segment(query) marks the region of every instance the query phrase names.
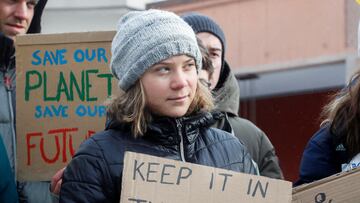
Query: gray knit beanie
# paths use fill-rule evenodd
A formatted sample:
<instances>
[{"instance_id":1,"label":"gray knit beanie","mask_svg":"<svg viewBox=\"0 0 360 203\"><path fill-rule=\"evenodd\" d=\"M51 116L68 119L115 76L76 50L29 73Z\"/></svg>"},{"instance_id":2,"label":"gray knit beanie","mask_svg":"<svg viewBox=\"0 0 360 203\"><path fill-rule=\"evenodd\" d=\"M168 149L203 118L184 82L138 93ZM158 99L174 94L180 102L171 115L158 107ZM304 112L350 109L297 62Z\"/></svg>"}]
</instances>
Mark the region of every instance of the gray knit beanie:
<instances>
[{"instance_id":1,"label":"gray knit beanie","mask_svg":"<svg viewBox=\"0 0 360 203\"><path fill-rule=\"evenodd\" d=\"M191 27L177 15L171 12L152 9L145 11L132 11L123 16L119 21L117 28L117 32L112 42L111 52L112 56L110 66L112 72L115 77L119 79L118 85L122 90L127 91L152 65L174 56L184 54L194 58L198 70L202 65L202 60L201 53L197 44L195 34Z\"/></svg>"}]
</instances>

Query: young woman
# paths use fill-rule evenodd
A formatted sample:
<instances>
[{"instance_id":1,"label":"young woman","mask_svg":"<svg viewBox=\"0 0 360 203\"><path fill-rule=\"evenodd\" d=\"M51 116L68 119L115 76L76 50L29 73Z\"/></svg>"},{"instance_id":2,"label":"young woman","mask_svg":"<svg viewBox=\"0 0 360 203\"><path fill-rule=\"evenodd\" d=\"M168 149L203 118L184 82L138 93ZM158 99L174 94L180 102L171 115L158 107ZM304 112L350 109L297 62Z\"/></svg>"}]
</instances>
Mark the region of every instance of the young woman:
<instances>
[{"instance_id":1,"label":"young woman","mask_svg":"<svg viewBox=\"0 0 360 203\"><path fill-rule=\"evenodd\" d=\"M252 164L251 158L246 150L235 137L225 132L208 127L213 123L213 115L208 112L213 106L211 95L206 87L199 82L197 73L202 64L200 51L197 44L194 32L181 18L170 12L155 10L130 12L120 19L112 45L111 71L119 80L119 86L122 90L121 94L111 102L108 108L109 119L105 131L97 133L82 144L64 172L62 185L60 193L60 202L119 202L121 187L123 160L125 151L131 151L220 168L241 172L254 174L255 170Z\"/></svg>"},{"instance_id":2,"label":"young woman","mask_svg":"<svg viewBox=\"0 0 360 203\"><path fill-rule=\"evenodd\" d=\"M298 185L315 181L327 177L336 173L356 167L359 165L360 161L359 152L360 154L360 83L359 78L360 70L353 77L348 87L337 93L329 104L324 107L323 112L324 120L319 131L310 139L303 153L300 169L300 178L294 185Z\"/></svg>"}]
</instances>

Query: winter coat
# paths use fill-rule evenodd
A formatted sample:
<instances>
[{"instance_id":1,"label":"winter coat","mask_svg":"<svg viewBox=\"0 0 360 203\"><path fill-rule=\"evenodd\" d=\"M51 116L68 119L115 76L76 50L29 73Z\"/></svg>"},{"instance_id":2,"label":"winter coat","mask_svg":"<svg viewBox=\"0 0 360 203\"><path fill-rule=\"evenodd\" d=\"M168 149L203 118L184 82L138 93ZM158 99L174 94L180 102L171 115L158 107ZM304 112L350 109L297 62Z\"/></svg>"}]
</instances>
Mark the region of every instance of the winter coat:
<instances>
[{"instance_id":1,"label":"winter coat","mask_svg":"<svg viewBox=\"0 0 360 203\"><path fill-rule=\"evenodd\" d=\"M253 159L257 164L259 169L260 175L278 179L283 179L283 175L279 163L278 158L275 153L275 149L265 133L251 122L238 116L239 106L240 90L237 81L228 64L225 63L223 75L220 77L227 77L221 88L215 90L216 106L216 110L225 114L226 115L213 126L215 127L231 133L237 137L247 148Z\"/></svg>"},{"instance_id":2,"label":"winter coat","mask_svg":"<svg viewBox=\"0 0 360 203\"><path fill-rule=\"evenodd\" d=\"M7 155L4 144L3 145L3 141L0 137L0 177L1 175L0 182L0 202L13 203L17 203L18 201L18 197L16 189L16 185L14 177L10 167L9 161Z\"/></svg>"},{"instance_id":3,"label":"winter coat","mask_svg":"<svg viewBox=\"0 0 360 203\"><path fill-rule=\"evenodd\" d=\"M15 49L13 45L13 41L0 33L0 136L4 142L12 173L15 177L16 173L16 146L15 123L15 102L16 95L15 88ZM19 196L19 202L37 203L39 202L43 203L52 202L52 198L49 189L49 182L18 182L17 188Z\"/></svg>"},{"instance_id":4,"label":"winter coat","mask_svg":"<svg viewBox=\"0 0 360 203\"><path fill-rule=\"evenodd\" d=\"M13 41L9 38L0 33L0 135L4 143L13 174L15 170L16 150L15 129L14 125L15 117L15 56L15 51Z\"/></svg>"},{"instance_id":5,"label":"winter coat","mask_svg":"<svg viewBox=\"0 0 360 203\"><path fill-rule=\"evenodd\" d=\"M328 126L323 126L320 130L316 132L310 140L304 150L301 162L299 174L299 180L294 183L294 186L297 186L301 184L308 183L330 176L339 172L341 172L341 165L346 164L349 160L345 145L341 142L335 139L335 136L331 132Z\"/></svg>"},{"instance_id":6,"label":"winter coat","mask_svg":"<svg viewBox=\"0 0 360 203\"><path fill-rule=\"evenodd\" d=\"M255 174L255 170L250 156L245 147L233 136L223 131L209 127L213 122L213 116L209 113L203 113L195 116L178 118L156 118L148 127L146 134L139 138L135 139L132 135L129 125L111 122L105 131L96 134L81 144L77 152L64 172L62 186L60 193L60 202L64 202L68 203L75 202L119 202L121 187L121 181L124 155L125 151L129 151L147 154L177 160L246 173Z\"/></svg>"}]
</instances>

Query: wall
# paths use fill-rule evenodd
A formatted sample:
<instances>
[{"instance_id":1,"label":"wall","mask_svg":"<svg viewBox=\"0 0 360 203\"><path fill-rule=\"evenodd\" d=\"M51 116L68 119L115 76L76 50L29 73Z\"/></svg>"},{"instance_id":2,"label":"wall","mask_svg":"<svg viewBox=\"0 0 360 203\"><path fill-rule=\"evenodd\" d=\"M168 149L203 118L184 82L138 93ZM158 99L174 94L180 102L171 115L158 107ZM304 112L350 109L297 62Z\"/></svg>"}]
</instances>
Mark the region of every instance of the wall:
<instances>
[{"instance_id":1,"label":"wall","mask_svg":"<svg viewBox=\"0 0 360 203\"><path fill-rule=\"evenodd\" d=\"M42 21L42 33L60 33L73 32L96 31L116 30L116 25L120 17L125 13L131 10L145 10L146 3L158 1L158 0L102 0L103 1L95 0L49 0L44 11Z\"/></svg>"},{"instance_id":2,"label":"wall","mask_svg":"<svg viewBox=\"0 0 360 203\"><path fill-rule=\"evenodd\" d=\"M173 11L181 14L190 11L196 11L210 16L217 21L224 31L227 38L227 42L228 46L226 58L230 63L234 70L265 64L280 63L290 61L304 60L310 58L316 58L322 56L330 56L339 54L350 51L356 51L352 48L348 49L346 45L345 26L345 0L294 0L290 1L286 0L230 0L206 1L174 1L167 4L163 3L151 4L147 6Z\"/></svg>"},{"instance_id":3,"label":"wall","mask_svg":"<svg viewBox=\"0 0 360 203\"><path fill-rule=\"evenodd\" d=\"M321 91L299 93L292 95L284 95L280 96L256 99L255 101L247 100L241 102L241 107L250 106L256 109L255 115L256 119L256 124L270 137L271 141L276 148L276 152L280 160L280 165L284 173L285 179L291 181L296 181L298 178L298 173L302 154L305 146L308 140L319 128L320 122L321 124L320 113L322 108L328 101L331 96L337 88ZM241 108L240 116L247 118L252 116L246 110L246 108Z\"/></svg>"}]
</instances>

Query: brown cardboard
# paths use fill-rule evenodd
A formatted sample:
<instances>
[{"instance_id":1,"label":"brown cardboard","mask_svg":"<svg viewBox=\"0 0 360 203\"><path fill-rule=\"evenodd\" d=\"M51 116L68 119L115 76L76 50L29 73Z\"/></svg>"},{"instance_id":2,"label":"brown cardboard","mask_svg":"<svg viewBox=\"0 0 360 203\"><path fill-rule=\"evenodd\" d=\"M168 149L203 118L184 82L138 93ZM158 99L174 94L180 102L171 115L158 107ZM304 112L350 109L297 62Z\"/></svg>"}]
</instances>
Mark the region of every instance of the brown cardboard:
<instances>
[{"instance_id":1,"label":"brown cardboard","mask_svg":"<svg viewBox=\"0 0 360 203\"><path fill-rule=\"evenodd\" d=\"M299 186L293 189L293 198L292 203L355 203L360 202L360 168L345 172L339 173L312 183Z\"/></svg>"},{"instance_id":2,"label":"brown cardboard","mask_svg":"<svg viewBox=\"0 0 360 203\"><path fill-rule=\"evenodd\" d=\"M68 163L77 148L82 141L96 132L105 128L105 100L117 90L116 81L111 75L109 69L111 40L116 32L112 31L107 32L93 32L38 35L26 35L17 37L16 42L16 102L17 159L18 179L31 181L42 180L49 180L57 171Z\"/></svg>"},{"instance_id":3,"label":"brown cardboard","mask_svg":"<svg viewBox=\"0 0 360 203\"><path fill-rule=\"evenodd\" d=\"M233 202L250 203L291 203L291 191L292 183L287 181L272 179L265 177L246 174L205 166L172 160L141 154L130 152L126 152L125 156L122 183L122 188L120 200L121 203L135 203L139 202L146 203L208 203L229 203Z\"/></svg>"}]
</instances>

